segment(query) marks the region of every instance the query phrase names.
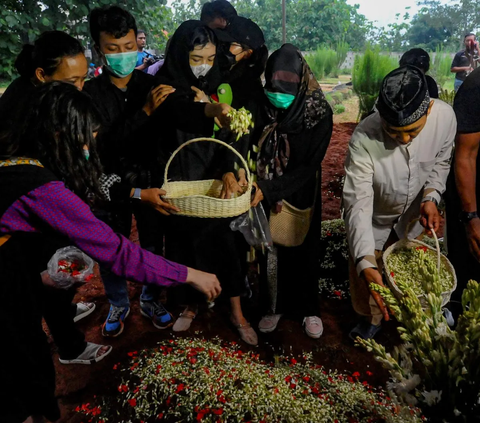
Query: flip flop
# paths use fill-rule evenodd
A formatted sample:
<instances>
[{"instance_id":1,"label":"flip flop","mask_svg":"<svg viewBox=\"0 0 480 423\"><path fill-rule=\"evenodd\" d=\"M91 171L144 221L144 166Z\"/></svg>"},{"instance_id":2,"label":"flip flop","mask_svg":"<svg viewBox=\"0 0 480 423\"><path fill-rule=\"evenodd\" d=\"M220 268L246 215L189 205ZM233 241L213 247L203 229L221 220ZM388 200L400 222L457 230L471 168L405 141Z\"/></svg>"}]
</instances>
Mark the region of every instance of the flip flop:
<instances>
[{"instance_id":1,"label":"flip flop","mask_svg":"<svg viewBox=\"0 0 480 423\"><path fill-rule=\"evenodd\" d=\"M76 314L73 320L76 322L86 317L92 313L95 309L96 307L95 303L89 302L78 302L76 305Z\"/></svg>"},{"instance_id":2,"label":"flip flop","mask_svg":"<svg viewBox=\"0 0 480 423\"><path fill-rule=\"evenodd\" d=\"M108 345L108 349L103 355L97 356L100 349L106 345L101 345L93 343L87 342L87 345L85 349L78 357L74 359L66 360L59 358L60 363L65 364L92 364L100 361L104 359L112 351L112 347Z\"/></svg>"},{"instance_id":3,"label":"flip flop","mask_svg":"<svg viewBox=\"0 0 480 423\"><path fill-rule=\"evenodd\" d=\"M185 309L184 312L180 313L172 328L173 332L178 332L187 331L190 327L193 320L196 316L196 315L197 314L190 310Z\"/></svg>"},{"instance_id":4,"label":"flip flop","mask_svg":"<svg viewBox=\"0 0 480 423\"><path fill-rule=\"evenodd\" d=\"M381 324L377 326L370 323L366 321L361 321L350 331L349 336L354 342L357 337L367 340L373 338L378 332L381 328Z\"/></svg>"},{"instance_id":5,"label":"flip flop","mask_svg":"<svg viewBox=\"0 0 480 423\"><path fill-rule=\"evenodd\" d=\"M236 324L232 322L232 323L238 331L240 336L243 341L249 345L256 346L258 345L258 335L248 322L244 325L245 324Z\"/></svg>"}]
</instances>

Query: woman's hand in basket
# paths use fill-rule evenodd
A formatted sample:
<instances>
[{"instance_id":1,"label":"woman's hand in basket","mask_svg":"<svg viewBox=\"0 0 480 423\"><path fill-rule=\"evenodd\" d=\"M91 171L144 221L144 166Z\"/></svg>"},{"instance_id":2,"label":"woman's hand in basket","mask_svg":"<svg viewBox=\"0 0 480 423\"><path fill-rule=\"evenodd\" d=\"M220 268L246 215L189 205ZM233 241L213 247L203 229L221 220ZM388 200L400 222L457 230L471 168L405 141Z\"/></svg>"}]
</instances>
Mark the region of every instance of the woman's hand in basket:
<instances>
[{"instance_id":1,"label":"woman's hand in basket","mask_svg":"<svg viewBox=\"0 0 480 423\"><path fill-rule=\"evenodd\" d=\"M437 208L436 204L432 201L426 201L421 203L420 214L421 215L420 222L421 224L426 230L427 235L432 236L431 228L436 232L438 231L440 224L440 215Z\"/></svg>"},{"instance_id":2,"label":"woman's hand in basket","mask_svg":"<svg viewBox=\"0 0 480 423\"><path fill-rule=\"evenodd\" d=\"M223 184L222 190L220 194L220 199L228 199L233 198L235 193L242 194L244 191L237 181L237 180L233 172L229 172L224 174L222 178Z\"/></svg>"},{"instance_id":3,"label":"woman's hand in basket","mask_svg":"<svg viewBox=\"0 0 480 423\"><path fill-rule=\"evenodd\" d=\"M372 296L380 310L385 320L385 321L389 321L389 314L387 308L381 295L377 292L372 290L370 286L371 283L374 283L384 287L384 286L381 274L376 268L367 268L362 271L363 278L367 284L367 286Z\"/></svg>"},{"instance_id":4,"label":"woman's hand in basket","mask_svg":"<svg viewBox=\"0 0 480 423\"><path fill-rule=\"evenodd\" d=\"M241 168L238 171L238 184L242 187L246 187L248 186L248 182L246 178L246 173L245 169Z\"/></svg>"},{"instance_id":5,"label":"woman's hand in basket","mask_svg":"<svg viewBox=\"0 0 480 423\"><path fill-rule=\"evenodd\" d=\"M205 107L205 116L209 118L214 118L215 123L221 128L224 127L229 128L231 118L227 116L232 107L224 103L208 103Z\"/></svg>"},{"instance_id":6,"label":"woman's hand in basket","mask_svg":"<svg viewBox=\"0 0 480 423\"><path fill-rule=\"evenodd\" d=\"M148 189L141 189L141 201L149 205L155 209L159 212L164 215L169 215L173 212L179 212L180 210L176 207L162 200L161 196L165 195L167 193L163 190L158 188L152 188Z\"/></svg>"},{"instance_id":7,"label":"woman's hand in basket","mask_svg":"<svg viewBox=\"0 0 480 423\"><path fill-rule=\"evenodd\" d=\"M216 275L208 273L191 268L187 268L188 272L186 282L191 285L196 289L206 295L207 301L212 301L216 299L220 294L222 290L219 282Z\"/></svg>"}]
</instances>

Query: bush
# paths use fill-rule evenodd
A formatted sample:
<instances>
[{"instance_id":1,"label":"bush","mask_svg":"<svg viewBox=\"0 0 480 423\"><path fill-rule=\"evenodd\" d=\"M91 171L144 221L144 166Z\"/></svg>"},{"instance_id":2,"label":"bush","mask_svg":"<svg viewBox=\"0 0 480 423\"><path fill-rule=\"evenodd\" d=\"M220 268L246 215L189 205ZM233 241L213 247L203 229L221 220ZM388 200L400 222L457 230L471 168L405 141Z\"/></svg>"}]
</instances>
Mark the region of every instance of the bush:
<instances>
[{"instance_id":1,"label":"bush","mask_svg":"<svg viewBox=\"0 0 480 423\"><path fill-rule=\"evenodd\" d=\"M352 77L353 89L359 98L359 117L365 117L372 109L378 96L383 78L392 70L398 67L397 60L388 56L381 55L379 50L368 47L363 56L357 55L355 59Z\"/></svg>"},{"instance_id":2,"label":"bush","mask_svg":"<svg viewBox=\"0 0 480 423\"><path fill-rule=\"evenodd\" d=\"M305 56L305 59L318 80L320 80L327 76L337 77L340 73L340 65L344 62L349 50L348 44L344 42L341 42L336 45L335 49L324 47L319 48L314 52Z\"/></svg>"},{"instance_id":3,"label":"bush","mask_svg":"<svg viewBox=\"0 0 480 423\"><path fill-rule=\"evenodd\" d=\"M437 48L435 54L434 60L430 64L430 68L428 73L435 79L438 84L442 87L448 79L451 79L453 74L450 72L452 60L449 54L445 53L443 49Z\"/></svg>"},{"instance_id":4,"label":"bush","mask_svg":"<svg viewBox=\"0 0 480 423\"><path fill-rule=\"evenodd\" d=\"M337 104L341 103L344 99L344 95L339 91L337 91L333 93L332 96L336 103Z\"/></svg>"},{"instance_id":5,"label":"bush","mask_svg":"<svg viewBox=\"0 0 480 423\"><path fill-rule=\"evenodd\" d=\"M330 95L332 94L325 94L325 97L328 103L332 106L336 105L335 104L335 102L332 96Z\"/></svg>"},{"instance_id":6,"label":"bush","mask_svg":"<svg viewBox=\"0 0 480 423\"><path fill-rule=\"evenodd\" d=\"M334 107L334 114L339 114L344 113L346 109L344 105L342 104L336 104Z\"/></svg>"},{"instance_id":7,"label":"bush","mask_svg":"<svg viewBox=\"0 0 480 423\"><path fill-rule=\"evenodd\" d=\"M351 75L352 73L352 68L344 68L339 70L341 76L342 75Z\"/></svg>"},{"instance_id":8,"label":"bush","mask_svg":"<svg viewBox=\"0 0 480 423\"><path fill-rule=\"evenodd\" d=\"M452 106L453 106L453 104L455 96L455 90L449 90L441 88L440 87L439 99L443 101Z\"/></svg>"}]
</instances>

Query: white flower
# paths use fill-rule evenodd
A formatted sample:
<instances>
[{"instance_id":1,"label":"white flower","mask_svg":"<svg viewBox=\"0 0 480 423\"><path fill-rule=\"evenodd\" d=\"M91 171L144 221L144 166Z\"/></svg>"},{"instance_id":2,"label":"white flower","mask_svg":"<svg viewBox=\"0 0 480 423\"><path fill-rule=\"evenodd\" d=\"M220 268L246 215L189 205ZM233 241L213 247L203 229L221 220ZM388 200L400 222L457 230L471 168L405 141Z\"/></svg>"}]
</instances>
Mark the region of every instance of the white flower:
<instances>
[{"instance_id":1,"label":"white flower","mask_svg":"<svg viewBox=\"0 0 480 423\"><path fill-rule=\"evenodd\" d=\"M436 404L440 402L442 393L442 391L440 391L434 390L429 392L427 391L423 391L422 394L424 398L427 405L431 406Z\"/></svg>"},{"instance_id":2,"label":"white flower","mask_svg":"<svg viewBox=\"0 0 480 423\"><path fill-rule=\"evenodd\" d=\"M445 322L440 322L436 328L435 331L438 335L434 338L437 340L441 338L446 338L455 339L455 338L448 326L447 326Z\"/></svg>"}]
</instances>

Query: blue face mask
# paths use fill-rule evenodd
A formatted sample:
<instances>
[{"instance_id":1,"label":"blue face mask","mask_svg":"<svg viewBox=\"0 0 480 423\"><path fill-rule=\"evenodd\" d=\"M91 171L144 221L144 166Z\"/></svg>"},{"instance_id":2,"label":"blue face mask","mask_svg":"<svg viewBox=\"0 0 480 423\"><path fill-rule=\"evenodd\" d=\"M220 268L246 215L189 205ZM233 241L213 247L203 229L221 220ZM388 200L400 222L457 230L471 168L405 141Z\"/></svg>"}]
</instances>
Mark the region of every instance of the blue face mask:
<instances>
[{"instance_id":1,"label":"blue face mask","mask_svg":"<svg viewBox=\"0 0 480 423\"><path fill-rule=\"evenodd\" d=\"M276 92L270 92L266 90L264 90L267 97L271 104L275 107L279 109L288 109L291 105L295 99L295 96L291 94L280 93Z\"/></svg>"},{"instance_id":2,"label":"blue face mask","mask_svg":"<svg viewBox=\"0 0 480 423\"><path fill-rule=\"evenodd\" d=\"M124 78L129 75L134 71L137 61L137 51L130 52L111 54L105 54L106 66L109 71L115 76L119 78Z\"/></svg>"}]
</instances>

